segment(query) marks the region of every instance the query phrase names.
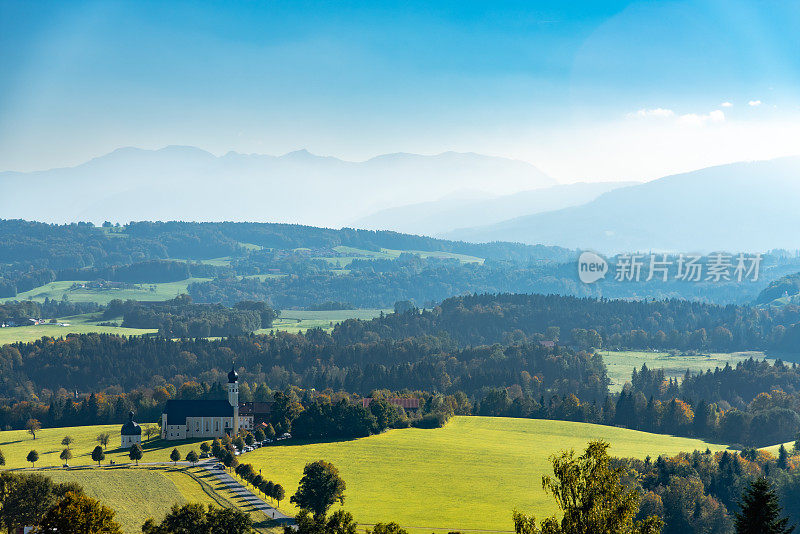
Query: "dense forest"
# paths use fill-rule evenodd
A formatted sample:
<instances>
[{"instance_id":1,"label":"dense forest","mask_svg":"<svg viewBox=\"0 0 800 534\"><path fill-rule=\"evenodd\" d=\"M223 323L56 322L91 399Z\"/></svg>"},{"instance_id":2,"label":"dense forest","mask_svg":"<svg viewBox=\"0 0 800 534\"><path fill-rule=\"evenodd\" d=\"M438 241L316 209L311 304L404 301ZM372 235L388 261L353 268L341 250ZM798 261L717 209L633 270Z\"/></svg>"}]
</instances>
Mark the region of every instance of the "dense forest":
<instances>
[{"instance_id":1,"label":"dense forest","mask_svg":"<svg viewBox=\"0 0 800 534\"><path fill-rule=\"evenodd\" d=\"M122 326L130 328L151 329L158 329L160 335L166 338L205 337L235 336L252 332L262 328L270 328L277 314L270 306L263 302L243 301L236 304L231 308L220 305L193 304L191 298L186 294L165 302L145 302L113 300L104 310L103 316L108 319L123 317Z\"/></svg>"},{"instance_id":2,"label":"dense forest","mask_svg":"<svg viewBox=\"0 0 800 534\"><path fill-rule=\"evenodd\" d=\"M782 450L777 458L770 454L749 448L739 453L725 451L721 452L697 451L676 456L642 460L628 459L617 459L613 462L624 470L626 483L643 495L640 505L639 518L656 515L665 520L663 534L682 534L690 532L714 534L733 534L735 515L740 509L742 495L754 480L764 476L777 492L783 511L790 519L790 523L800 524L800 470L797 465L800 459L791 448Z\"/></svg>"},{"instance_id":3,"label":"dense forest","mask_svg":"<svg viewBox=\"0 0 800 534\"><path fill-rule=\"evenodd\" d=\"M501 294L485 294L449 298L434 308L403 314L390 314L368 321L345 321L336 327L334 334L340 342L361 338L366 330L383 338L397 339L429 333L445 333L461 345L496 343L510 339L544 339L549 333L562 343L580 348L683 349L729 351L734 350L775 349L796 352L800 344L800 307L763 308L731 305L723 306L684 300L638 301L568 297L553 295Z\"/></svg>"},{"instance_id":4,"label":"dense forest","mask_svg":"<svg viewBox=\"0 0 800 534\"><path fill-rule=\"evenodd\" d=\"M581 284L576 277L576 251L561 248L507 243L471 244L391 232L348 229L337 230L285 224L241 223L135 222L122 226L103 225L100 229L88 223L53 225L15 220L0 220L0 298L14 296L54 281L104 281L124 283L160 283L196 278L212 279L192 284L190 292L196 302L232 304L244 300L263 300L278 308L313 308L327 301L344 302L356 307L391 307L395 301L408 300L426 308L448 297L472 293L534 293L630 299L679 298L718 303L745 303L753 301L771 282L800 271L800 257L779 250L764 255L758 282L729 281L689 283L677 280L616 281L612 275L594 284ZM400 257L387 258L387 250ZM769 290L783 294L780 286Z\"/></svg>"},{"instance_id":5,"label":"dense forest","mask_svg":"<svg viewBox=\"0 0 800 534\"><path fill-rule=\"evenodd\" d=\"M218 275L220 271L196 262L188 267L158 260L199 260L223 257L247 258L252 247L292 251L299 248L318 250L331 255L334 247L343 246L366 250L394 249L447 252L500 260L568 262L574 253L562 248L503 243L475 244L449 241L397 233L347 229L336 230L286 224L250 223L133 222L124 226L105 225L100 229L89 223L56 225L16 220L0 220L0 297L9 297L56 280L91 280L99 278L116 281L147 282L169 281L188 274L196 276Z\"/></svg>"}]
</instances>

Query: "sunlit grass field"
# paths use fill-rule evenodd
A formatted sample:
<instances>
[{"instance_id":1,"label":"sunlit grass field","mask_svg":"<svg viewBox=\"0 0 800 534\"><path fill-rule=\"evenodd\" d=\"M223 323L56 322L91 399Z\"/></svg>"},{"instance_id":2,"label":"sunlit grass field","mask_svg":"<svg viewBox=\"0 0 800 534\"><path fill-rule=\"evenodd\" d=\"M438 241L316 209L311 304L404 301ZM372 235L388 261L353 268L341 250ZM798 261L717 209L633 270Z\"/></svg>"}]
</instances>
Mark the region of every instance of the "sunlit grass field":
<instances>
[{"instance_id":1,"label":"sunlit grass field","mask_svg":"<svg viewBox=\"0 0 800 534\"><path fill-rule=\"evenodd\" d=\"M141 525L149 516L160 520L167 513L173 504L181 505L190 502L198 502L204 504L217 504L215 500L208 496L197 482L181 470L168 471L164 469L134 468L100 469L88 467L84 469L67 470L56 469L41 472L57 482L76 482L82 486L87 494L99 500L116 511L116 519L127 533L141 532Z\"/></svg>"},{"instance_id":2,"label":"sunlit grass field","mask_svg":"<svg viewBox=\"0 0 800 534\"><path fill-rule=\"evenodd\" d=\"M721 450L725 447L693 439L653 434L612 427L560 421L477 417L456 417L443 428L431 430L415 429L392 430L377 436L348 441L316 444L287 444L255 450L240 457L241 462L251 463L269 478L282 484L290 495L295 492L305 464L320 459L331 461L339 470L347 485L344 508L352 512L357 521L366 524L394 521L417 532L460 530L484 530L513 531L510 512L515 508L534 513L539 517L555 512L554 502L541 489L541 476L550 471L549 455L567 448L583 449L590 439L605 439L612 444L611 453L617 456L646 457L701 449ZM282 505L287 513L294 513L287 499Z\"/></svg>"},{"instance_id":3,"label":"sunlit grass field","mask_svg":"<svg viewBox=\"0 0 800 534\"><path fill-rule=\"evenodd\" d=\"M683 378L687 369L693 373L710 370L718 367L722 368L727 364L734 366L739 362L750 358L763 359L765 353L756 351L750 352L718 353L712 353L696 355L690 354L679 354L673 355L667 352L647 351L600 351L607 368L608 377L611 381L610 390L615 392L621 390L625 383L630 381L633 368L640 369L643 363L651 369L664 369L667 378Z\"/></svg>"},{"instance_id":4,"label":"sunlit grass field","mask_svg":"<svg viewBox=\"0 0 800 534\"><path fill-rule=\"evenodd\" d=\"M105 425L43 429L37 432L35 441L26 430L12 430L0 432L0 448L5 456L6 468L31 467L25 458L30 450L37 450L40 458L35 467L46 467L61 466L63 462L59 456L64 447L61 443L64 436L71 436L75 442L70 446L74 457L69 462L70 466L86 465L94 463L91 459L91 452L98 443L95 437L104 432L109 432L111 436L106 452L106 459L101 463L106 464L111 460L117 463L129 462L128 451L120 449L120 434L121 424ZM201 440L169 442L155 439L146 442L143 435L144 458L140 462L156 462L169 461L169 455L173 448L177 447L183 459L192 448L199 453L199 444Z\"/></svg>"},{"instance_id":5,"label":"sunlit grass field","mask_svg":"<svg viewBox=\"0 0 800 534\"><path fill-rule=\"evenodd\" d=\"M130 336L158 331L154 329L141 329L106 326L98 326L96 322L106 322L99 312L68 317L58 318L59 323L70 325L62 326L49 324L8 328L0 328L0 345L17 342L28 342L40 339L44 336L56 338L64 337L68 334L105 333Z\"/></svg>"},{"instance_id":6,"label":"sunlit grass field","mask_svg":"<svg viewBox=\"0 0 800 534\"><path fill-rule=\"evenodd\" d=\"M38 471L60 482L77 481L88 494L98 499L116 511L118 521L126 532L140 532L142 523L149 517L163 518L173 504L192 502L222 506L235 506L251 513L251 517L259 526L259 532L277 529L268 525L267 517L230 492L200 467L176 466L147 466L149 462L170 462L169 456L173 448L177 448L183 459L190 450L199 451L200 440L169 442L156 439L143 442L144 455L138 467L120 465L131 463L127 450L120 450L120 425L99 425L39 430L35 440L24 430L0 431L0 447L6 460L5 469L30 468L31 464L25 460L29 450L36 450L41 457L35 464ZM95 438L102 432L110 432L111 438L100 468L91 460L91 451L98 443ZM71 449L74 456L69 462L70 469L63 469L59 455L64 447L60 442L67 434L74 439Z\"/></svg>"},{"instance_id":7,"label":"sunlit grass field","mask_svg":"<svg viewBox=\"0 0 800 534\"><path fill-rule=\"evenodd\" d=\"M161 301L173 298L180 294L186 293L190 283L208 281L210 278L190 278L185 280L175 282L135 284L138 287L127 289L70 289L73 285L81 282L71 281L56 281L9 298L1 298L0 302L12 300L29 300L41 302L46 298L60 300L66 295L71 302L96 302L104 305L114 299L148 301Z\"/></svg>"}]
</instances>

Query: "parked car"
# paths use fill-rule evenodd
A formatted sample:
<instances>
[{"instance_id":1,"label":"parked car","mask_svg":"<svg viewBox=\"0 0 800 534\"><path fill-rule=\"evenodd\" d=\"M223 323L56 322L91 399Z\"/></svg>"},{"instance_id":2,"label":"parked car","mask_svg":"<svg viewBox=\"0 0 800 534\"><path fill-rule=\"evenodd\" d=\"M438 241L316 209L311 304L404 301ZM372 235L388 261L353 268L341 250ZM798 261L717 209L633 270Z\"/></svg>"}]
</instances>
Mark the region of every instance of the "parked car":
<instances>
[{"instance_id":1,"label":"parked car","mask_svg":"<svg viewBox=\"0 0 800 534\"><path fill-rule=\"evenodd\" d=\"M210 457L210 454L205 452L202 452L199 457L201 459L205 459Z\"/></svg>"}]
</instances>

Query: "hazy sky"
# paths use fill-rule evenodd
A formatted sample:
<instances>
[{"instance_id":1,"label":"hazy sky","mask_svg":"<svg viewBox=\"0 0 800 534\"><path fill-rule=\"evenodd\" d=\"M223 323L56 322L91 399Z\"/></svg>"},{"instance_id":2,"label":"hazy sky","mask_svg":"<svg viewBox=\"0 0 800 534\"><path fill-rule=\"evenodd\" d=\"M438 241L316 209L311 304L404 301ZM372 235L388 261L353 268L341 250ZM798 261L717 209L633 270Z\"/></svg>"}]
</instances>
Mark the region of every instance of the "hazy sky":
<instances>
[{"instance_id":1,"label":"hazy sky","mask_svg":"<svg viewBox=\"0 0 800 534\"><path fill-rule=\"evenodd\" d=\"M231 151L279 154L303 147L316 153L357 160L388 152L470 151L519 158L535 164L559 180L646 179L717 163L800 153L800 2L719 0L699 2L501 2L437 1L411 2L267 2L8 2L0 0L0 170L30 170L75 164L122 146L159 147L170 144L195 145L219 154Z\"/></svg>"}]
</instances>

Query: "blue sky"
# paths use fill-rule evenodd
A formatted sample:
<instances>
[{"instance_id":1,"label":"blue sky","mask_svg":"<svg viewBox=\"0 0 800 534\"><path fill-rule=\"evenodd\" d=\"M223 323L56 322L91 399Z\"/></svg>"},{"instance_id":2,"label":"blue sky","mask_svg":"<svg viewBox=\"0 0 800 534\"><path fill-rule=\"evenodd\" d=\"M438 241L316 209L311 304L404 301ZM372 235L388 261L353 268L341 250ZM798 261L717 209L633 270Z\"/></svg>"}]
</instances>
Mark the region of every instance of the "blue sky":
<instances>
[{"instance_id":1,"label":"blue sky","mask_svg":"<svg viewBox=\"0 0 800 534\"><path fill-rule=\"evenodd\" d=\"M528 160L565 182L581 179L642 179L716 163L800 153L796 139L800 137L800 3L787 1L621 2L268 2L0 2L0 170L28 170L75 164L122 146L160 147L169 144L195 145L221 155L229 150L277 154L299 149L356 160L387 152L476 151Z\"/></svg>"}]
</instances>

